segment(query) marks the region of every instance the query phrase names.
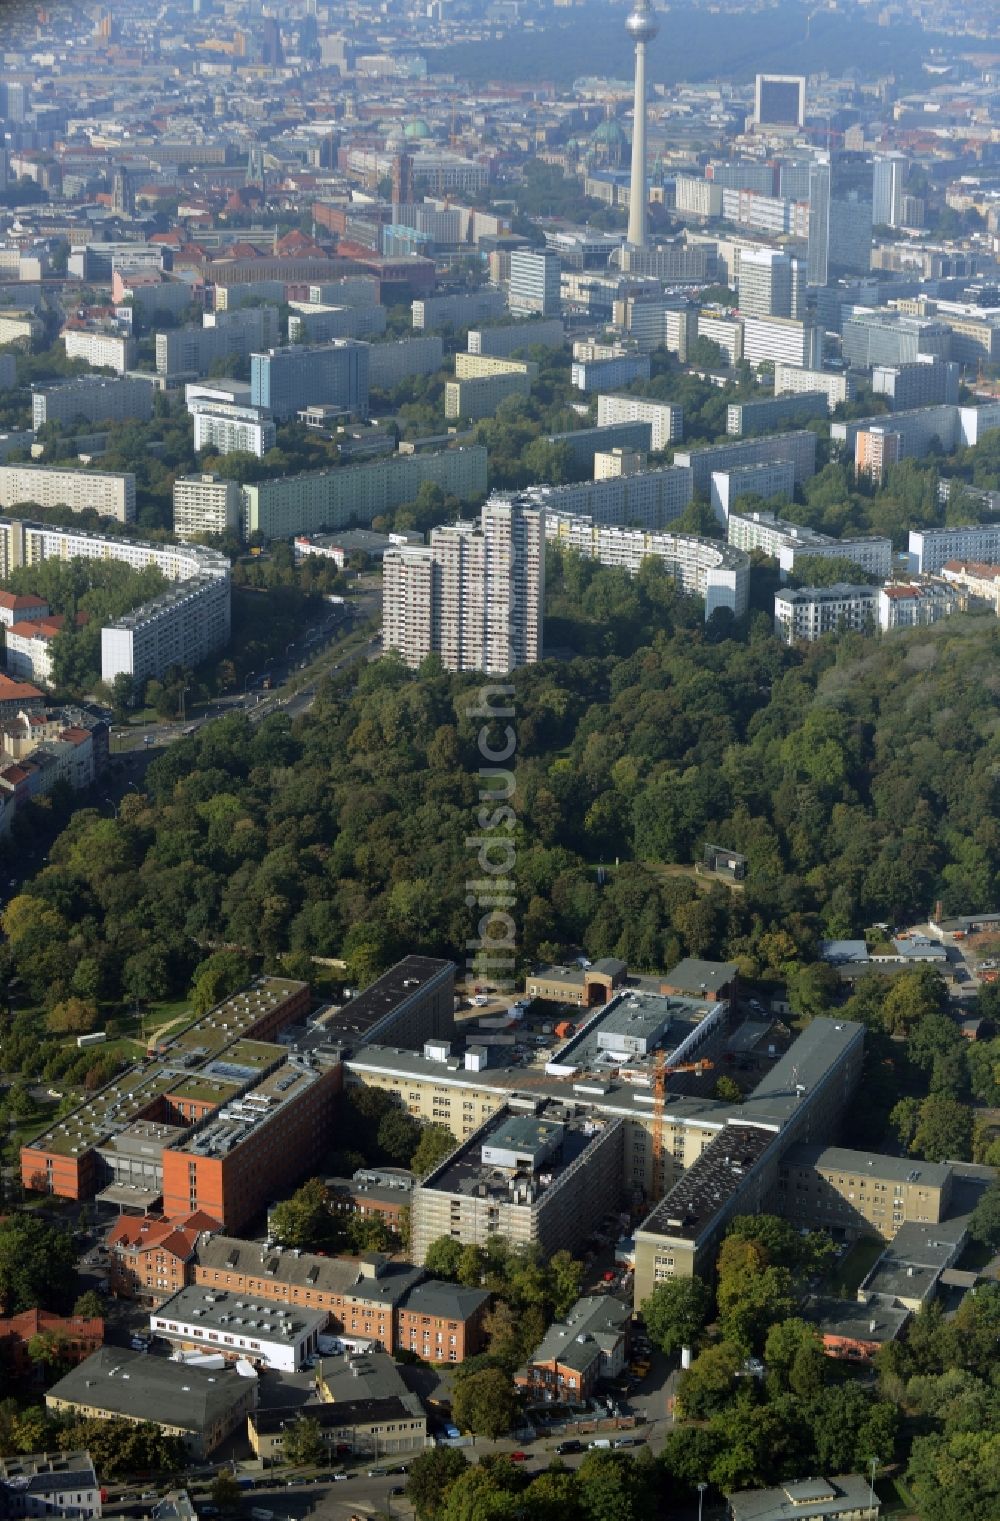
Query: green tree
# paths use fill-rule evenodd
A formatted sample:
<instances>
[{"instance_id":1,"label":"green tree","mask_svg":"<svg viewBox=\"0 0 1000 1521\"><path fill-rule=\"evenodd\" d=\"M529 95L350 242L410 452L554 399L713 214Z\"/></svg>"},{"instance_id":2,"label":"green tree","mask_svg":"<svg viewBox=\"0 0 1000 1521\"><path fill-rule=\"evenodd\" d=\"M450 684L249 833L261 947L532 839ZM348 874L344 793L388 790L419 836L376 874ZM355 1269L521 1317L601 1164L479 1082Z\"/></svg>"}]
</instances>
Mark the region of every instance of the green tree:
<instances>
[{"instance_id":1,"label":"green tree","mask_svg":"<svg viewBox=\"0 0 1000 1521\"><path fill-rule=\"evenodd\" d=\"M731 1342L723 1341L704 1350L694 1359L689 1369L682 1373L678 1391L678 1398L685 1416L692 1419L701 1419L725 1407L734 1396L736 1378L745 1360L745 1353L742 1347Z\"/></svg>"},{"instance_id":2,"label":"green tree","mask_svg":"<svg viewBox=\"0 0 1000 1521\"><path fill-rule=\"evenodd\" d=\"M270 1213L268 1227L271 1237L284 1246L307 1249L324 1240L330 1229L329 1201L325 1185L321 1178L311 1178L301 1185L290 1198L279 1203Z\"/></svg>"},{"instance_id":3,"label":"green tree","mask_svg":"<svg viewBox=\"0 0 1000 1521\"><path fill-rule=\"evenodd\" d=\"M456 1280L463 1253L462 1243L449 1236L442 1236L431 1242L427 1249L424 1260L424 1265L428 1273L434 1277L449 1280Z\"/></svg>"},{"instance_id":4,"label":"green tree","mask_svg":"<svg viewBox=\"0 0 1000 1521\"><path fill-rule=\"evenodd\" d=\"M411 1502L420 1521L435 1521L441 1510L450 1487L469 1467L468 1461L460 1449L447 1447L436 1447L419 1453L409 1464L409 1471L405 1486L407 1499Z\"/></svg>"},{"instance_id":5,"label":"green tree","mask_svg":"<svg viewBox=\"0 0 1000 1521\"><path fill-rule=\"evenodd\" d=\"M204 1014L223 999L250 981L252 970L246 958L239 953L231 951L218 951L199 964L195 969L190 995L193 1011L197 1014Z\"/></svg>"},{"instance_id":6,"label":"green tree","mask_svg":"<svg viewBox=\"0 0 1000 1521\"><path fill-rule=\"evenodd\" d=\"M690 1278L672 1278L658 1284L640 1307L651 1341L668 1356L675 1356L683 1346L694 1347L706 1323L710 1300L709 1290L701 1278L695 1275Z\"/></svg>"},{"instance_id":7,"label":"green tree","mask_svg":"<svg viewBox=\"0 0 1000 1521\"><path fill-rule=\"evenodd\" d=\"M587 1452L577 1471L580 1507L586 1521L651 1521L657 1512L649 1475L632 1457L603 1451Z\"/></svg>"},{"instance_id":8,"label":"green tree","mask_svg":"<svg viewBox=\"0 0 1000 1521\"><path fill-rule=\"evenodd\" d=\"M518 1401L508 1376L498 1369L487 1368L464 1377L456 1384L452 1404L453 1419L460 1428L495 1440L511 1431L517 1413Z\"/></svg>"},{"instance_id":9,"label":"green tree","mask_svg":"<svg viewBox=\"0 0 1000 1521\"><path fill-rule=\"evenodd\" d=\"M71 1235L31 1214L15 1213L0 1220L0 1306L4 1315L11 1315L39 1306L57 1311L65 1309L73 1303L76 1272L76 1255Z\"/></svg>"},{"instance_id":10,"label":"green tree","mask_svg":"<svg viewBox=\"0 0 1000 1521\"><path fill-rule=\"evenodd\" d=\"M932 1162L942 1162L946 1160L969 1160L971 1155L973 1124L972 1115L967 1105L957 1100L931 1094L920 1106L920 1118L909 1149L915 1155Z\"/></svg>"},{"instance_id":11,"label":"green tree","mask_svg":"<svg viewBox=\"0 0 1000 1521\"><path fill-rule=\"evenodd\" d=\"M994 1250L1000 1246L1000 1185L995 1180L981 1195L976 1204L969 1219L969 1233L972 1238Z\"/></svg>"},{"instance_id":12,"label":"green tree","mask_svg":"<svg viewBox=\"0 0 1000 1521\"><path fill-rule=\"evenodd\" d=\"M424 1177L434 1170L459 1145L450 1130L441 1125L431 1123L422 1125L419 1135L419 1139L410 1159L410 1169L419 1176Z\"/></svg>"},{"instance_id":13,"label":"green tree","mask_svg":"<svg viewBox=\"0 0 1000 1521\"><path fill-rule=\"evenodd\" d=\"M105 1306L100 1294L95 1290L91 1289L83 1292L76 1300L73 1306L73 1315L87 1319L103 1319L105 1311Z\"/></svg>"},{"instance_id":14,"label":"green tree","mask_svg":"<svg viewBox=\"0 0 1000 1521\"><path fill-rule=\"evenodd\" d=\"M714 1086L714 1097L721 1102L732 1104L742 1103L743 1095L738 1083L731 1077L724 1075L718 1078Z\"/></svg>"},{"instance_id":15,"label":"green tree","mask_svg":"<svg viewBox=\"0 0 1000 1521\"><path fill-rule=\"evenodd\" d=\"M911 1451L907 1475L923 1521L993 1521L1000 1512L1000 1433L990 1430L959 1432L946 1436L938 1433L916 1437Z\"/></svg>"},{"instance_id":16,"label":"green tree","mask_svg":"<svg viewBox=\"0 0 1000 1521\"><path fill-rule=\"evenodd\" d=\"M238 1508L242 1496L242 1492L233 1474L227 1469L222 1469L216 1475L211 1484L209 1491L212 1502L221 1513L228 1513Z\"/></svg>"},{"instance_id":17,"label":"green tree","mask_svg":"<svg viewBox=\"0 0 1000 1521\"><path fill-rule=\"evenodd\" d=\"M419 1122L401 1108L394 1106L385 1115L379 1124L377 1132L378 1147L396 1164L407 1164L419 1144L421 1136L421 1127Z\"/></svg>"},{"instance_id":18,"label":"green tree","mask_svg":"<svg viewBox=\"0 0 1000 1521\"><path fill-rule=\"evenodd\" d=\"M287 1424L285 1429L284 1454L286 1463L298 1466L315 1466L323 1462L326 1455L326 1449L319 1421L307 1415L300 1415L297 1419Z\"/></svg>"}]
</instances>

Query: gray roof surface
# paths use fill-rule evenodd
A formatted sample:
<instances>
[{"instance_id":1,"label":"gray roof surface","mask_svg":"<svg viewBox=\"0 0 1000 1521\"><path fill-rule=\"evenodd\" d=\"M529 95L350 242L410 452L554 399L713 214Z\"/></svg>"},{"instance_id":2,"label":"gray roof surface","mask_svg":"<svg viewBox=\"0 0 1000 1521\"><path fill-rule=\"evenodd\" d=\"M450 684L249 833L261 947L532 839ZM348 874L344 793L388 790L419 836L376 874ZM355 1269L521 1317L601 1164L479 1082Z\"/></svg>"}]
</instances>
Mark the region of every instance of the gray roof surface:
<instances>
[{"instance_id":1,"label":"gray roof surface","mask_svg":"<svg viewBox=\"0 0 1000 1521\"><path fill-rule=\"evenodd\" d=\"M841 1170L845 1172L892 1182L906 1183L939 1189L945 1186L951 1172L950 1164L916 1161L910 1158L868 1153L840 1147L799 1144L789 1148L784 1160L790 1165Z\"/></svg>"},{"instance_id":2,"label":"gray roof surface","mask_svg":"<svg viewBox=\"0 0 1000 1521\"><path fill-rule=\"evenodd\" d=\"M332 1258L275 1247L268 1248L260 1243L223 1235L202 1238L197 1248L196 1261L205 1269L260 1278L269 1278L276 1282L331 1293L342 1293L358 1282L362 1275L358 1260L349 1258Z\"/></svg>"},{"instance_id":3,"label":"gray roof surface","mask_svg":"<svg viewBox=\"0 0 1000 1521\"><path fill-rule=\"evenodd\" d=\"M380 1398L342 1400L332 1403L325 1402L293 1407L283 1406L255 1411L252 1418L254 1427L259 1434L271 1434L294 1424L298 1418L315 1419L321 1428L336 1428L424 1417L425 1412L418 1396L411 1393Z\"/></svg>"},{"instance_id":4,"label":"gray roof surface","mask_svg":"<svg viewBox=\"0 0 1000 1521\"><path fill-rule=\"evenodd\" d=\"M175 1335L158 1323L175 1320L201 1338L211 1331L225 1331L238 1336L251 1335L262 1343L268 1342L293 1346L309 1331L326 1329L328 1311L286 1305L278 1301L255 1299L252 1291L220 1290L210 1285L194 1284L183 1288L152 1310L151 1319L162 1336Z\"/></svg>"},{"instance_id":5,"label":"gray roof surface","mask_svg":"<svg viewBox=\"0 0 1000 1521\"><path fill-rule=\"evenodd\" d=\"M615 1344L631 1317L631 1306L610 1295L592 1295L579 1299L564 1320L552 1323L529 1359L529 1365L557 1361L562 1365L583 1371Z\"/></svg>"},{"instance_id":6,"label":"gray roof surface","mask_svg":"<svg viewBox=\"0 0 1000 1521\"><path fill-rule=\"evenodd\" d=\"M884 1343L895 1340L910 1317L910 1311L904 1308L895 1308L879 1302L867 1304L856 1300L827 1297L816 1297L807 1301L803 1311L804 1317L822 1333L857 1339L861 1341L872 1340Z\"/></svg>"},{"instance_id":7,"label":"gray roof surface","mask_svg":"<svg viewBox=\"0 0 1000 1521\"><path fill-rule=\"evenodd\" d=\"M404 1304L405 1309L462 1322L476 1313L491 1297L487 1290L462 1286L439 1280L432 1279L415 1285L406 1298Z\"/></svg>"},{"instance_id":8,"label":"gray roof surface","mask_svg":"<svg viewBox=\"0 0 1000 1521\"><path fill-rule=\"evenodd\" d=\"M726 1496L733 1521L790 1521L794 1517L802 1521L822 1521L841 1514L869 1514L870 1492L867 1479L861 1475L838 1475L831 1479L811 1479L789 1482L773 1489L730 1493ZM872 1514L878 1515L879 1500L876 1494L876 1508Z\"/></svg>"},{"instance_id":9,"label":"gray roof surface","mask_svg":"<svg viewBox=\"0 0 1000 1521\"><path fill-rule=\"evenodd\" d=\"M209 1429L247 1395L248 1381L229 1369L211 1373L157 1356L105 1346L80 1363L49 1389L47 1397L158 1423L168 1411L171 1424L197 1434Z\"/></svg>"},{"instance_id":10,"label":"gray roof surface","mask_svg":"<svg viewBox=\"0 0 1000 1521\"><path fill-rule=\"evenodd\" d=\"M408 1392L399 1370L389 1354L382 1352L371 1352L360 1355L343 1354L322 1358L318 1371L334 1405L343 1401L374 1400L405 1396Z\"/></svg>"},{"instance_id":11,"label":"gray roof surface","mask_svg":"<svg viewBox=\"0 0 1000 1521\"><path fill-rule=\"evenodd\" d=\"M663 984L683 990L693 996L707 992L717 992L731 982L738 972L738 964L703 960L695 958L684 958L662 978Z\"/></svg>"}]
</instances>

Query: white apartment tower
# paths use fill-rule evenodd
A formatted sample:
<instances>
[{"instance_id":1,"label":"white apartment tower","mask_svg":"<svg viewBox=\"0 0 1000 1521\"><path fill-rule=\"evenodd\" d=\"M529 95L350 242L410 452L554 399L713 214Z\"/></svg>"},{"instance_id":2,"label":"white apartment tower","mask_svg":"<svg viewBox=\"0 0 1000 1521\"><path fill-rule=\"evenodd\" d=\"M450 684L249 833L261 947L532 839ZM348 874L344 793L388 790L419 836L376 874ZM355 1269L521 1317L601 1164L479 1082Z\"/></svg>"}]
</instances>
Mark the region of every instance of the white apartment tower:
<instances>
[{"instance_id":1,"label":"white apartment tower","mask_svg":"<svg viewBox=\"0 0 1000 1521\"><path fill-rule=\"evenodd\" d=\"M537 315L544 317L558 316L561 308L561 266L558 254L554 249L514 249L511 254L511 271L508 292L508 306L511 314L524 316Z\"/></svg>"},{"instance_id":2,"label":"white apartment tower","mask_svg":"<svg viewBox=\"0 0 1000 1521\"><path fill-rule=\"evenodd\" d=\"M429 547L402 546L387 552L383 562L383 639L385 650L396 650L410 667L415 669L428 654L437 653L448 670L470 670L499 675L541 659L544 586L545 510L511 496L495 495L484 505L478 524L470 520L432 530Z\"/></svg>"},{"instance_id":3,"label":"white apartment tower","mask_svg":"<svg viewBox=\"0 0 1000 1521\"><path fill-rule=\"evenodd\" d=\"M780 250L762 248L742 250L737 285L740 310L744 316L792 318L801 320L805 307L805 270L798 259Z\"/></svg>"}]
</instances>

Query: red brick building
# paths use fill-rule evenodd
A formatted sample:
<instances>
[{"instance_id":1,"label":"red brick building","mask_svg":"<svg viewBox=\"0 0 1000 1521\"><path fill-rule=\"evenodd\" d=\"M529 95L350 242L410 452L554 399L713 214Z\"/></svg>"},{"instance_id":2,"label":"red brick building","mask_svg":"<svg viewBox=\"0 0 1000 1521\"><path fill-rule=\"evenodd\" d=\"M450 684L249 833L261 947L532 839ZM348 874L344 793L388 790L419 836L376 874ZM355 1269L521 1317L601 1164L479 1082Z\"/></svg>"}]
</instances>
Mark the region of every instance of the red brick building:
<instances>
[{"instance_id":1,"label":"red brick building","mask_svg":"<svg viewBox=\"0 0 1000 1521\"><path fill-rule=\"evenodd\" d=\"M110 1287L115 1295L158 1303L171 1296L191 1281L196 1247L201 1233L212 1233L221 1229L221 1222L203 1212L197 1211L184 1217L173 1218L121 1215L108 1237Z\"/></svg>"},{"instance_id":2,"label":"red brick building","mask_svg":"<svg viewBox=\"0 0 1000 1521\"><path fill-rule=\"evenodd\" d=\"M99 1317L90 1319L80 1316L62 1316L35 1308L5 1319L0 1319L0 1346L3 1350L3 1361L14 1377L30 1377L33 1366L28 1350L32 1338L37 1335L47 1334L57 1338L62 1345L66 1359L74 1364L82 1361L103 1345L104 1335L104 1319Z\"/></svg>"}]
</instances>

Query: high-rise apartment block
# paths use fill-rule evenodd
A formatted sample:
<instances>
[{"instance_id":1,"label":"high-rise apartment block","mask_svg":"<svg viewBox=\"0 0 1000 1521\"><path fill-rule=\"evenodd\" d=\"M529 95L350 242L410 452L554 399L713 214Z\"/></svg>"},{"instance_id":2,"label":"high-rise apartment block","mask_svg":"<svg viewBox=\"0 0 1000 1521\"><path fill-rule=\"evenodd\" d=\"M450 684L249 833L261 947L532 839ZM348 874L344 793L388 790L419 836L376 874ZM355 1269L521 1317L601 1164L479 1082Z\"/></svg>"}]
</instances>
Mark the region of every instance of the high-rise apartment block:
<instances>
[{"instance_id":1,"label":"high-rise apartment block","mask_svg":"<svg viewBox=\"0 0 1000 1521\"><path fill-rule=\"evenodd\" d=\"M650 448L655 452L662 451L683 438L683 411L681 406L635 396L605 393L598 396L598 426L617 423L638 421L649 423L651 428Z\"/></svg>"},{"instance_id":2,"label":"high-rise apartment block","mask_svg":"<svg viewBox=\"0 0 1000 1521\"><path fill-rule=\"evenodd\" d=\"M523 316L537 315L544 317L558 316L561 308L561 266L559 256L555 249L514 249L511 254L511 273L508 291L508 306L511 314Z\"/></svg>"},{"instance_id":3,"label":"high-rise apartment block","mask_svg":"<svg viewBox=\"0 0 1000 1521\"><path fill-rule=\"evenodd\" d=\"M796 485L815 474L816 434L804 430L759 438L711 445L675 452L674 464L692 468L694 490L697 495L708 497L712 472L739 466L788 460L794 464Z\"/></svg>"},{"instance_id":4,"label":"high-rise apartment block","mask_svg":"<svg viewBox=\"0 0 1000 1521\"><path fill-rule=\"evenodd\" d=\"M410 309L413 329L426 331L445 326L460 326L503 316L506 310L505 297L500 290L490 287L486 287L478 291L469 293L446 294L414 300Z\"/></svg>"},{"instance_id":5,"label":"high-rise apartment block","mask_svg":"<svg viewBox=\"0 0 1000 1521\"><path fill-rule=\"evenodd\" d=\"M739 306L743 316L776 317L800 319L804 316L806 271L800 260L778 249L743 249L740 259L737 286Z\"/></svg>"},{"instance_id":6,"label":"high-rise apartment block","mask_svg":"<svg viewBox=\"0 0 1000 1521\"><path fill-rule=\"evenodd\" d=\"M823 392L826 397L829 412L833 412L838 405L853 398L856 391L856 381L848 373L820 370L777 361L774 370L774 390L776 395Z\"/></svg>"},{"instance_id":7,"label":"high-rise apartment block","mask_svg":"<svg viewBox=\"0 0 1000 1521\"><path fill-rule=\"evenodd\" d=\"M133 522L136 513L135 476L130 473L115 473L62 469L40 465L0 465L0 509L25 504L33 504L42 507L64 506L77 513L90 509L102 516L114 518L121 522Z\"/></svg>"},{"instance_id":8,"label":"high-rise apartment block","mask_svg":"<svg viewBox=\"0 0 1000 1521\"><path fill-rule=\"evenodd\" d=\"M713 472L711 476L711 503L716 517L724 523L736 502L742 497L753 496L766 501L777 499L791 500L794 494L795 468L790 460L733 467Z\"/></svg>"},{"instance_id":9,"label":"high-rise apartment block","mask_svg":"<svg viewBox=\"0 0 1000 1521\"><path fill-rule=\"evenodd\" d=\"M648 354L634 353L621 353L610 357L576 361L571 368L571 383L577 389L586 393L598 391L605 387L627 385L638 380L648 380L650 376L650 359Z\"/></svg>"},{"instance_id":10,"label":"high-rise apartment block","mask_svg":"<svg viewBox=\"0 0 1000 1521\"><path fill-rule=\"evenodd\" d=\"M276 349L251 355L251 401L254 406L268 408L278 421L291 418L301 409L313 403L331 403L361 414L367 413L369 391L368 344L346 339L327 344Z\"/></svg>"},{"instance_id":11,"label":"high-rise apartment block","mask_svg":"<svg viewBox=\"0 0 1000 1521\"><path fill-rule=\"evenodd\" d=\"M823 330L811 320L797 320L793 318L748 316L744 320L742 338L742 359L755 366L765 363L790 363L813 369L822 363L823 349Z\"/></svg>"},{"instance_id":12,"label":"high-rise apartment block","mask_svg":"<svg viewBox=\"0 0 1000 1521\"><path fill-rule=\"evenodd\" d=\"M500 357L506 357L521 350L536 346L559 348L565 342L565 332L562 321L555 319L544 320L536 319L512 323L504 327L486 328L468 331L468 353Z\"/></svg>"},{"instance_id":13,"label":"high-rise apartment block","mask_svg":"<svg viewBox=\"0 0 1000 1521\"><path fill-rule=\"evenodd\" d=\"M429 547L403 546L387 551L383 561L383 648L397 651L412 669L430 654L437 654L447 669L503 674L541 658L544 587L544 509L528 505L516 496L494 496L484 506L478 523L467 521L432 530Z\"/></svg>"},{"instance_id":14,"label":"high-rise apartment block","mask_svg":"<svg viewBox=\"0 0 1000 1521\"><path fill-rule=\"evenodd\" d=\"M242 494L239 483L208 473L178 478L173 486L173 523L175 535L183 541L189 541L200 535L221 535L240 532L242 509Z\"/></svg>"},{"instance_id":15,"label":"high-rise apartment block","mask_svg":"<svg viewBox=\"0 0 1000 1521\"><path fill-rule=\"evenodd\" d=\"M147 421L152 416L154 387L151 380L129 377L116 379L87 376L58 385L39 387L32 393L32 426L36 429L49 422L73 422L81 418L90 423L127 420Z\"/></svg>"},{"instance_id":16,"label":"high-rise apartment block","mask_svg":"<svg viewBox=\"0 0 1000 1521\"><path fill-rule=\"evenodd\" d=\"M411 376L432 374L441 367L443 360L443 340L435 334L371 344L369 351L369 388L389 390Z\"/></svg>"},{"instance_id":17,"label":"high-rise apartment block","mask_svg":"<svg viewBox=\"0 0 1000 1521\"><path fill-rule=\"evenodd\" d=\"M198 398L188 402L188 411L194 421L194 449L213 448L223 455L235 451L248 453L260 458L276 445L276 426L269 410L263 407L243 406Z\"/></svg>"},{"instance_id":18,"label":"high-rise apartment block","mask_svg":"<svg viewBox=\"0 0 1000 1521\"><path fill-rule=\"evenodd\" d=\"M959 399L960 367L957 363L946 361L935 355L923 355L916 362L894 366L873 366L872 390L890 399L894 409L905 410L927 405L946 404L957 404Z\"/></svg>"},{"instance_id":19,"label":"high-rise apartment block","mask_svg":"<svg viewBox=\"0 0 1000 1521\"><path fill-rule=\"evenodd\" d=\"M97 329L64 329L62 336L67 358L80 358L95 368L109 368L123 376L134 362L136 350L135 340L129 336Z\"/></svg>"},{"instance_id":20,"label":"high-rise apartment block","mask_svg":"<svg viewBox=\"0 0 1000 1521\"><path fill-rule=\"evenodd\" d=\"M777 397L730 404L727 409L727 433L732 436L745 437L769 433L790 425L800 425L811 419L827 415L827 399L823 392L804 392L790 396Z\"/></svg>"},{"instance_id":21,"label":"high-rise apartment block","mask_svg":"<svg viewBox=\"0 0 1000 1521\"><path fill-rule=\"evenodd\" d=\"M461 448L383 456L365 463L261 481L244 487L246 535L259 533L266 539L287 537L295 534L344 528L352 522L369 525L375 516L415 500L423 482L430 482L465 502L483 498L487 489L487 450L482 444Z\"/></svg>"}]
</instances>

